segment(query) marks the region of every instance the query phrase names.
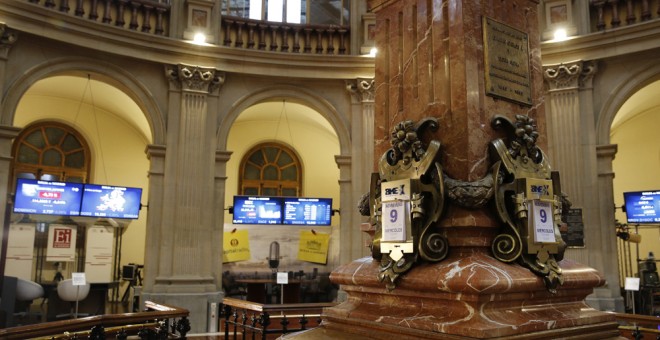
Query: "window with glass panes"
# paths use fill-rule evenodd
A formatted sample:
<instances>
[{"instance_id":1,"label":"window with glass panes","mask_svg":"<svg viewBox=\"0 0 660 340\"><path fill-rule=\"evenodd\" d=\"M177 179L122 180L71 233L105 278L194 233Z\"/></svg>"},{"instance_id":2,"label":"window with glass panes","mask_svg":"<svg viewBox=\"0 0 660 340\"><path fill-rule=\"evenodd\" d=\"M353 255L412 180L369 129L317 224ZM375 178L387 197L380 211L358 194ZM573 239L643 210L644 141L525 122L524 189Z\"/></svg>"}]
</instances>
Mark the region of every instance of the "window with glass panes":
<instances>
[{"instance_id":1,"label":"window with glass panes","mask_svg":"<svg viewBox=\"0 0 660 340\"><path fill-rule=\"evenodd\" d=\"M277 196L300 196L302 191L302 172L300 162L293 150L282 144L270 142L257 145L247 152L240 165L239 187L238 190L240 195Z\"/></svg>"},{"instance_id":2,"label":"window with glass panes","mask_svg":"<svg viewBox=\"0 0 660 340\"><path fill-rule=\"evenodd\" d=\"M67 125L54 122L34 124L26 127L17 137L13 145L13 179L20 178L27 178L54 181L62 181L86 183L89 177L90 167L90 151L86 142L76 130Z\"/></svg>"},{"instance_id":3,"label":"window with glass panes","mask_svg":"<svg viewBox=\"0 0 660 340\"><path fill-rule=\"evenodd\" d=\"M282 22L298 24L331 25L337 25L344 26L349 25L350 7L350 0L222 0L222 15L276 22Z\"/></svg>"}]
</instances>

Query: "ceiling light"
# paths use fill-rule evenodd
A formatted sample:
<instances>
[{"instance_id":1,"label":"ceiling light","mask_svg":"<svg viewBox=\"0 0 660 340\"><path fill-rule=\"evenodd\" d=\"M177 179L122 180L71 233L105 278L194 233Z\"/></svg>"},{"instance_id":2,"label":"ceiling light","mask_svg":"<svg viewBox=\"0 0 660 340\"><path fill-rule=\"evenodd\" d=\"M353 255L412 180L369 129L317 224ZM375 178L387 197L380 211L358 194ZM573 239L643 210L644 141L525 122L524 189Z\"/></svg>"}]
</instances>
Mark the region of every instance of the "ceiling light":
<instances>
[{"instance_id":1,"label":"ceiling light","mask_svg":"<svg viewBox=\"0 0 660 340\"><path fill-rule=\"evenodd\" d=\"M557 41L563 41L567 39L567 33L566 29L562 28L559 28L555 30L554 35L554 40Z\"/></svg>"},{"instance_id":2,"label":"ceiling light","mask_svg":"<svg viewBox=\"0 0 660 340\"><path fill-rule=\"evenodd\" d=\"M193 38L193 42L196 44L204 44L206 41L206 36L204 33L198 32L197 34L196 32Z\"/></svg>"}]
</instances>

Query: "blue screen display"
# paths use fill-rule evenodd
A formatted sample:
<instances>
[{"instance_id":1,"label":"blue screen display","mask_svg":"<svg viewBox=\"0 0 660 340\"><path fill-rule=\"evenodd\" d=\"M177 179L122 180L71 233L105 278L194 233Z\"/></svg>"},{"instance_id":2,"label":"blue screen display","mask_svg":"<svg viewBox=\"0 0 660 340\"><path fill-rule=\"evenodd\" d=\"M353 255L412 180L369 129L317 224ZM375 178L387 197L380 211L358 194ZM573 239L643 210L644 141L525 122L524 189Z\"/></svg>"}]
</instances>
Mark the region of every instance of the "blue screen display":
<instances>
[{"instance_id":1,"label":"blue screen display","mask_svg":"<svg viewBox=\"0 0 660 340\"><path fill-rule=\"evenodd\" d=\"M13 210L15 213L40 214L70 216L78 216L80 211L83 183L78 183L64 182L44 181L40 180L19 178L17 179Z\"/></svg>"},{"instance_id":2,"label":"blue screen display","mask_svg":"<svg viewBox=\"0 0 660 340\"><path fill-rule=\"evenodd\" d=\"M281 224L282 214L282 201L280 197L243 196L234 196L233 209L233 216L232 223L237 224Z\"/></svg>"},{"instance_id":3,"label":"blue screen display","mask_svg":"<svg viewBox=\"0 0 660 340\"><path fill-rule=\"evenodd\" d=\"M637 223L641 224L645 223L654 224L660 224L660 190L658 191L624 192L624 197L627 219L627 223L633 224Z\"/></svg>"},{"instance_id":4,"label":"blue screen display","mask_svg":"<svg viewBox=\"0 0 660 340\"><path fill-rule=\"evenodd\" d=\"M138 219L140 210L142 189L138 188L91 184L84 184L83 193L80 215L84 216L110 218Z\"/></svg>"},{"instance_id":5,"label":"blue screen display","mask_svg":"<svg viewBox=\"0 0 660 340\"><path fill-rule=\"evenodd\" d=\"M284 197L284 213L283 224L298 225L319 225L326 226L331 224L332 208L332 198L312 198L290 197Z\"/></svg>"}]
</instances>

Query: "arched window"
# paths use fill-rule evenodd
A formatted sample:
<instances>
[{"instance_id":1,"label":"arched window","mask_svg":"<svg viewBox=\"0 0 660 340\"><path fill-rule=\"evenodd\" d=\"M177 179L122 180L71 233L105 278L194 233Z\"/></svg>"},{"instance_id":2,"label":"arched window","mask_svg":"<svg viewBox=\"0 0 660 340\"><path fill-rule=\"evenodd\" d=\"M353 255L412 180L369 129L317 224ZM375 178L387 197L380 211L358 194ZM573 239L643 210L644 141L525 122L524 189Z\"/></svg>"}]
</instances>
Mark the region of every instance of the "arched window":
<instances>
[{"instance_id":1,"label":"arched window","mask_svg":"<svg viewBox=\"0 0 660 340\"><path fill-rule=\"evenodd\" d=\"M13 168L13 178L28 178L55 181L62 181L86 183L89 179L90 165L90 151L86 142L79 133L69 126L54 122L45 122L27 126L18 136L13 146L12 154L14 159Z\"/></svg>"},{"instance_id":2,"label":"arched window","mask_svg":"<svg viewBox=\"0 0 660 340\"><path fill-rule=\"evenodd\" d=\"M302 192L302 171L300 162L294 151L282 144L269 142L257 145L247 152L244 158L241 160L239 186L238 190L241 195L282 196L300 196Z\"/></svg>"}]
</instances>

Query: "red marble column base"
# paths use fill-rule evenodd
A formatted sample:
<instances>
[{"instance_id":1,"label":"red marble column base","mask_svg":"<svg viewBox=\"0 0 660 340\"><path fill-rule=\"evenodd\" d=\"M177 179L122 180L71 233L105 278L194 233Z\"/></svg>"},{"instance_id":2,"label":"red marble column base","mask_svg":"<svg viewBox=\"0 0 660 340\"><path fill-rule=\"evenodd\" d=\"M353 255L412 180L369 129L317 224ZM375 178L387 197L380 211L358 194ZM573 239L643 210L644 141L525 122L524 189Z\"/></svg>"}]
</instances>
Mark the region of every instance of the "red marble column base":
<instances>
[{"instance_id":1,"label":"red marble column base","mask_svg":"<svg viewBox=\"0 0 660 340\"><path fill-rule=\"evenodd\" d=\"M389 291L377 279L378 263L370 258L364 258L338 268L331 274L331 280L341 286L348 296L347 301L335 307L326 309L323 314L323 322L319 329L299 334L302 338L317 339L554 339L560 338L581 339L615 339L619 337L618 326L613 315L593 309L584 302L584 298L596 287L604 284L604 278L595 270L566 259L560 263L563 273L564 283L555 294L548 292L543 284L542 279L520 265L502 263L480 250L463 249L455 252L440 263L419 265L402 277L393 291Z\"/></svg>"}]
</instances>

